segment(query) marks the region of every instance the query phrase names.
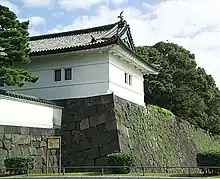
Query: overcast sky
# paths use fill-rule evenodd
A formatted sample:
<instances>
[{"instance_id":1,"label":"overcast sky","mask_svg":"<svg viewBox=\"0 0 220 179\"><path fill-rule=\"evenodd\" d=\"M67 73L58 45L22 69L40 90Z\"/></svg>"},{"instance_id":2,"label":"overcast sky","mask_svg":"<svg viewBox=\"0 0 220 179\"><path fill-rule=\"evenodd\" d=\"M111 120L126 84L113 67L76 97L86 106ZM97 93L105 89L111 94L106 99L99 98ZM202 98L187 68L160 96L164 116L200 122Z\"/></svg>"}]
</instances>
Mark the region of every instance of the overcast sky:
<instances>
[{"instance_id":1,"label":"overcast sky","mask_svg":"<svg viewBox=\"0 0 220 179\"><path fill-rule=\"evenodd\" d=\"M0 0L0 5L5 5L15 12L20 19L29 19L31 23L30 28L31 35L35 35L63 31L84 28L116 22L118 20L117 17L122 10L124 11L124 16L130 25L135 45L152 45L159 41L168 41L177 43L185 47L196 55L196 60L198 65L206 69L207 73L212 75L220 88L220 4L220 0Z\"/></svg>"}]
</instances>

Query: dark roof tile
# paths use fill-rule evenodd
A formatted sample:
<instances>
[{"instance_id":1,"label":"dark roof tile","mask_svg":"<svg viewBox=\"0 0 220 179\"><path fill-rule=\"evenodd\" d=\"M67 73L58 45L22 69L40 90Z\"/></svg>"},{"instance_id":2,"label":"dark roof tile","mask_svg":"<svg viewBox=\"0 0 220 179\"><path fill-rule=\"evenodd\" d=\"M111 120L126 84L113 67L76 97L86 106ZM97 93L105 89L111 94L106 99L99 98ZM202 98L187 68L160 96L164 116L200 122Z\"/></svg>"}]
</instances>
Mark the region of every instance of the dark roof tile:
<instances>
[{"instance_id":1,"label":"dark roof tile","mask_svg":"<svg viewBox=\"0 0 220 179\"><path fill-rule=\"evenodd\" d=\"M52 101L47 100L36 97L23 94L11 92L12 91L1 90L0 88L0 95L6 96L14 98L21 99L34 102L45 104L55 106L60 107L62 106L57 106L56 103L55 103Z\"/></svg>"},{"instance_id":2,"label":"dark roof tile","mask_svg":"<svg viewBox=\"0 0 220 179\"><path fill-rule=\"evenodd\" d=\"M31 37L31 39L29 43L31 51L31 53L50 51L61 49L66 49L74 47L90 46L94 44L101 43L105 42L117 36L117 34L120 34L126 26L122 27L118 27L118 23L114 23L109 25L92 28L73 31L63 32L62 33L50 34L39 36ZM96 41L97 42L92 42L92 38L93 36Z\"/></svg>"},{"instance_id":3,"label":"dark roof tile","mask_svg":"<svg viewBox=\"0 0 220 179\"><path fill-rule=\"evenodd\" d=\"M93 48L101 47L112 44L116 44L120 45L124 48L131 53L142 62L158 72L158 69L153 65L145 61L136 54L134 44L128 23L118 22L113 24L85 29L70 31L58 33L42 35L40 36L31 37L29 44L30 44L31 52L32 55L44 55L54 53L58 53L74 51L83 50ZM129 48L121 41L121 37L128 29L128 35L131 40L131 47Z\"/></svg>"}]
</instances>

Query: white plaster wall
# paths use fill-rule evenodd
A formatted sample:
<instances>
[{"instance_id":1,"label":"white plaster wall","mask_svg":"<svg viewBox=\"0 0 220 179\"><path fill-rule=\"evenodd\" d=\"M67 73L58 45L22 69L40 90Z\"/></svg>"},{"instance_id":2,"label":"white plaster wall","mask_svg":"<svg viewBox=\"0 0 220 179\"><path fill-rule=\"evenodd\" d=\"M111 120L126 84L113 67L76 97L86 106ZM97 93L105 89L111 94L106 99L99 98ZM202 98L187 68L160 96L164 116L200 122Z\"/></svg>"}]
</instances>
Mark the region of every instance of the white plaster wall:
<instances>
[{"instance_id":1,"label":"white plaster wall","mask_svg":"<svg viewBox=\"0 0 220 179\"><path fill-rule=\"evenodd\" d=\"M9 90L19 92L26 94L31 95L50 100L55 99L76 98L99 95L107 93L109 87L108 78L108 71L109 67L108 62L108 56L104 54L92 53L94 54L90 54L78 55L73 55L68 54L44 56L32 58L31 64L18 66L32 72L34 75L39 76L39 80L37 83L33 84L30 83L21 88L12 88L8 87L5 89ZM72 80L68 81L64 80L64 68L72 68ZM54 81L54 70L62 68L62 80L57 82Z\"/></svg>"},{"instance_id":2,"label":"white plaster wall","mask_svg":"<svg viewBox=\"0 0 220 179\"><path fill-rule=\"evenodd\" d=\"M60 127L61 123L62 109L56 108L51 106L47 106L34 103L25 102L20 100L16 100L12 98L8 98L4 96L0 95L0 115L1 113L0 121L0 125L22 126L26 127L47 128Z\"/></svg>"},{"instance_id":3,"label":"white plaster wall","mask_svg":"<svg viewBox=\"0 0 220 179\"><path fill-rule=\"evenodd\" d=\"M140 71L136 69L131 65L128 64L124 61L114 56L110 55L109 58L110 59L109 66L109 75L110 79L109 86L109 90L114 92L114 94L120 97L140 105L144 105L144 94L143 79L143 75ZM132 85L129 85L125 83L125 76L124 74L125 72L132 75Z\"/></svg>"},{"instance_id":4,"label":"white plaster wall","mask_svg":"<svg viewBox=\"0 0 220 179\"><path fill-rule=\"evenodd\" d=\"M107 53L93 53L83 54L79 55L67 54L53 55L43 56L32 58L32 63L27 65L19 65L17 66L32 72L34 75L39 76L39 81L34 84L27 84L21 88L15 88L7 87L4 89L31 95L50 100L61 99L86 97L107 94L112 92L116 95L125 99L144 106L143 74L132 66L121 60ZM62 80L58 82L54 82L54 70L62 68ZM64 68L72 68L72 80L68 81L64 80ZM132 75L132 86L130 86L124 82L124 71Z\"/></svg>"}]
</instances>

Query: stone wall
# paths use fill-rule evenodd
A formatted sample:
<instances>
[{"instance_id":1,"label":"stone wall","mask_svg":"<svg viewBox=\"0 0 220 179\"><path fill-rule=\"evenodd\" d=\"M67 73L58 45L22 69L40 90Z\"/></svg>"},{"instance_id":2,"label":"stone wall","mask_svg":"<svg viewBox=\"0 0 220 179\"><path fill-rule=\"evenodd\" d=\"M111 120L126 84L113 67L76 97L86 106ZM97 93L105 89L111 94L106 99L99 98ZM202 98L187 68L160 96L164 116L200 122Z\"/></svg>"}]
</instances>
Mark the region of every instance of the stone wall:
<instances>
[{"instance_id":1,"label":"stone wall","mask_svg":"<svg viewBox=\"0 0 220 179\"><path fill-rule=\"evenodd\" d=\"M129 103L126 100L116 97L115 104L115 114L117 122L120 150L125 151L132 151L137 159L137 163L138 165L159 167L158 168L157 170L152 170L152 172L184 172L180 169L170 169L160 168L160 167L185 166L197 167L196 158L197 152L218 150L220 147L220 140L219 136L212 137L205 131L190 124L186 121L180 119L175 116L168 110L155 106L151 106L143 107ZM196 172L195 170L190 172Z\"/></svg>"},{"instance_id":2,"label":"stone wall","mask_svg":"<svg viewBox=\"0 0 220 179\"><path fill-rule=\"evenodd\" d=\"M151 166L196 166L196 154L200 151L219 149L220 145L220 140L211 137L204 131L196 128L188 123L177 118L169 111L156 106L143 107L129 102L112 94L85 98L59 100L55 102L64 107L61 127L62 145L62 163L64 167L79 166L100 166L107 165L106 156L111 153L122 151L131 151L136 155L138 165ZM178 173L183 171L174 171Z\"/></svg>"},{"instance_id":3,"label":"stone wall","mask_svg":"<svg viewBox=\"0 0 220 179\"><path fill-rule=\"evenodd\" d=\"M0 125L0 168L2 172L5 171L4 162L5 159L9 157L26 157L31 156L35 157L36 161L36 173L40 173L45 171L46 163L46 150L47 142L46 144L47 137L50 137L59 134L58 130L51 129L47 129L27 127L11 126L6 126ZM57 151L52 151L51 149L49 157L49 167L52 167L51 172L56 170L57 171L58 162L57 157Z\"/></svg>"},{"instance_id":4,"label":"stone wall","mask_svg":"<svg viewBox=\"0 0 220 179\"><path fill-rule=\"evenodd\" d=\"M87 98L71 99L59 100L55 102L64 107L61 127L62 145L62 163L64 167L79 166L81 165L86 166L98 166L107 164L106 155L115 152L119 152L119 144L117 131L117 127L114 113L114 109L113 94L107 95L91 97Z\"/></svg>"}]
</instances>

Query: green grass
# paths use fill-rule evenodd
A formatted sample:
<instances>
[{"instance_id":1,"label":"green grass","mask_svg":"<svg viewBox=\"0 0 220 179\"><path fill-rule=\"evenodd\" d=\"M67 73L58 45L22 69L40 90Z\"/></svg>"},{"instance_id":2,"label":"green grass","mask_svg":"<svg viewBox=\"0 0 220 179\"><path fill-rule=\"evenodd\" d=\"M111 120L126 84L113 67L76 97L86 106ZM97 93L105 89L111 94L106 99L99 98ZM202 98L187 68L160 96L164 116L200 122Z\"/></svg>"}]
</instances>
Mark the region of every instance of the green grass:
<instances>
[{"instance_id":1,"label":"green grass","mask_svg":"<svg viewBox=\"0 0 220 179\"><path fill-rule=\"evenodd\" d=\"M188 177L190 176L188 174L184 174L166 173L145 173L144 176L164 177ZM47 175L45 174L34 174L24 175L8 176L5 178L18 178L16 177L23 178L27 178L34 177L32 178L39 176L64 176L57 173L51 173ZM73 173L65 173L64 177L65 176L98 176L102 175L100 173L90 172L77 172ZM141 173L131 173L127 174L105 174L105 176L143 176L143 174ZM206 176L197 174L193 175L193 174L189 177L206 177ZM207 176L207 177L211 177L215 178L220 176Z\"/></svg>"}]
</instances>

